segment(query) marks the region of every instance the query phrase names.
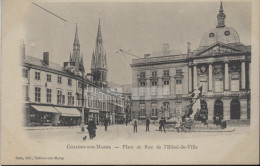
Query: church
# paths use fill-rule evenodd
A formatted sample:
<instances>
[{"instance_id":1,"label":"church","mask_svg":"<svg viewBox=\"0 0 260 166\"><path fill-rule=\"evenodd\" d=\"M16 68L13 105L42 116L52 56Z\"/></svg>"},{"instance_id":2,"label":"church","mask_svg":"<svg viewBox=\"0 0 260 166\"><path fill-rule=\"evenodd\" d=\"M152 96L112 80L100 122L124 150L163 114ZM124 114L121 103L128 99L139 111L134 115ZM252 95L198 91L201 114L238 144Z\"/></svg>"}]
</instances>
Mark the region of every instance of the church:
<instances>
[{"instance_id":1,"label":"church","mask_svg":"<svg viewBox=\"0 0 260 166\"><path fill-rule=\"evenodd\" d=\"M169 44L163 44L163 48L160 52L149 54L145 54L143 58L139 59L133 59L131 66L132 68L132 85L133 91L132 102L133 100L132 115L134 119L144 119L148 117L153 120L157 120L163 117L171 117L185 111L192 100L190 94L197 88L202 86L201 108L208 109L208 120L213 120L214 115L220 115L231 124L234 123L249 123L250 115L250 90L251 50L251 46L244 45L240 40L239 35L234 28L226 26L224 9L221 1L217 21L216 27L205 33L201 38L198 48L192 51L189 42L187 44L187 53L182 54L173 50L169 50Z\"/></svg>"}]
</instances>

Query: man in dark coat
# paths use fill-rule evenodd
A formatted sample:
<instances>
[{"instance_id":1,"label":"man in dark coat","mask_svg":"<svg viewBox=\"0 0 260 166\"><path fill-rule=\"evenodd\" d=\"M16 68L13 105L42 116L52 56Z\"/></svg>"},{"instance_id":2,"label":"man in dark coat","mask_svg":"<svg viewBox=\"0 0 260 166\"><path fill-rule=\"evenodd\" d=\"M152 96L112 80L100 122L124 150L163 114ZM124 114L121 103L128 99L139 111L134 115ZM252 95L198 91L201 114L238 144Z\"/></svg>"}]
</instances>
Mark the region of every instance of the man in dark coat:
<instances>
[{"instance_id":1,"label":"man in dark coat","mask_svg":"<svg viewBox=\"0 0 260 166\"><path fill-rule=\"evenodd\" d=\"M97 128L93 118L91 118L88 124L88 127L87 127L89 134L90 139L93 139L96 135L96 130Z\"/></svg>"},{"instance_id":2,"label":"man in dark coat","mask_svg":"<svg viewBox=\"0 0 260 166\"><path fill-rule=\"evenodd\" d=\"M135 120L133 126L134 124L134 132L138 133L137 132L137 120Z\"/></svg>"},{"instance_id":3,"label":"man in dark coat","mask_svg":"<svg viewBox=\"0 0 260 166\"><path fill-rule=\"evenodd\" d=\"M146 131L149 131L149 127L150 121L148 117L146 119Z\"/></svg>"},{"instance_id":4,"label":"man in dark coat","mask_svg":"<svg viewBox=\"0 0 260 166\"><path fill-rule=\"evenodd\" d=\"M107 131L108 121L108 119L105 119L104 121L105 131Z\"/></svg>"},{"instance_id":5,"label":"man in dark coat","mask_svg":"<svg viewBox=\"0 0 260 166\"><path fill-rule=\"evenodd\" d=\"M162 128L166 134L165 127L165 121L162 117L161 120L159 121L160 129L161 133L162 132Z\"/></svg>"}]
</instances>

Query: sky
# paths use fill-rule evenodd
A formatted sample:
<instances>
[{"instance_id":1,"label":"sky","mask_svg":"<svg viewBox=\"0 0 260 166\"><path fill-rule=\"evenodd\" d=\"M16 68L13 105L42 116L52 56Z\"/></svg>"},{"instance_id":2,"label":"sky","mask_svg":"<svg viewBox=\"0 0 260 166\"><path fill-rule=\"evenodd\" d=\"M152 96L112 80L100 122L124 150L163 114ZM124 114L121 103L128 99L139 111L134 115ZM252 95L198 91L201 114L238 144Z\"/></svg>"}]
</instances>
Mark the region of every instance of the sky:
<instances>
[{"instance_id":1,"label":"sky","mask_svg":"<svg viewBox=\"0 0 260 166\"><path fill-rule=\"evenodd\" d=\"M44 52L50 52L50 61L63 65L64 62L69 60L69 56L72 51L76 24L78 25L78 32L81 49L84 57L84 63L86 71L90 73L90 68L92 53L95 48L95 44L99 19L101 19L101 31L103 39L103 45L107 55L108 73L108 81L114 82L120 84L132 84L132 76L130 64L132 63L132 56L118 52L120 48L132 54L143 57L144 54L162 50L162 43L168 43L171 50L179 50L186 54L186 43L191 41L191 50L198 48L200 40L203 34L216 27L217 21L217 15L219 10L220 2L216 1L214 2L150 2L146 3L142 2L108 2L104 3L98 2L38 2L37 4L52 12L66 20L66 22L52 15L30 3L30 9L24 17L22 24L23 25L24 35L20 40L24 40L26 47L26 54L35 57L42 58ZM225 26L234 28L239 34L241 43L247 45L251 44L251 2L224 2L223 6L226 17Z\"/></svg>"}]
</instances>

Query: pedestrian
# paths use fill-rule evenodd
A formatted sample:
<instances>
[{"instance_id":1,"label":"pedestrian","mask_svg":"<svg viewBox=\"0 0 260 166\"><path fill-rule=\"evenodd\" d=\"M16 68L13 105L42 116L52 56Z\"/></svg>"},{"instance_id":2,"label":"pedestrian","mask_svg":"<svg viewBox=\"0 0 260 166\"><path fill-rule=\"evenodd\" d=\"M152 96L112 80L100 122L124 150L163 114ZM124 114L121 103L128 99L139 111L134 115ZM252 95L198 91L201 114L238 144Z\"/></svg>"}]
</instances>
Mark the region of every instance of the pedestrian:
<instances>
[{"instance_id":1,"label":"pedestrian","mask_svg":"<svg viewBox=\"0 0 260 166\"><path fill-rule=\"evenodd\" d=\"M149 127L150 121L148 117L146 119L146 131L150 132L149 131Z\"/></svg>"},{"instance_id":2,"label":"pedestrian","mask_svg":"<svg viewBox=\"0 0 260 166\"><path fill-rule=\"evenodd\" d=\"M128 121L126 120L125 122L127 127Z\"/></svg>"},{"instance_id":3,"label":"pedestrian","mask_svg":"<svg viewBox=\"0 0 260 166\"><path fill-rule=\"evenodd\" d=\"M134 132L138 133L137 132L137 120L135 120L133 126L134 124Z\"/></svg>"},{"instance_id":4,"label":"pedestrian","mask_svg":"<svg viewBox=\"0 0 260 166\"><path fill-rule=\"evenodd\" d=\"M105 119L104 121L105 131L107 131L108 121L108 119Z\"/></svg>"},{"instance_id":5,"label":"pedestrian","mask_svg":"<svg viewBox=\"0 0 260 166\"><path fill-rule=\"evenodd\" d=\"M88 127L87 127L89 134L90 139L93 139L96 135L96 130L97 128L93 118L91 118L88 124Z\"/></svg>"},{"instance_id":6,"label":"pedestrian","mask_svg":"<svg viewBox=\"0 0 260 166\"><path fill-rule=\"evenodd\" d=\"M162 117L160 121L159 120L159 125L160 125L159 129L162 133L162 128L166 134L165 127L165 121Z\"/></svg>"}]
</instances>

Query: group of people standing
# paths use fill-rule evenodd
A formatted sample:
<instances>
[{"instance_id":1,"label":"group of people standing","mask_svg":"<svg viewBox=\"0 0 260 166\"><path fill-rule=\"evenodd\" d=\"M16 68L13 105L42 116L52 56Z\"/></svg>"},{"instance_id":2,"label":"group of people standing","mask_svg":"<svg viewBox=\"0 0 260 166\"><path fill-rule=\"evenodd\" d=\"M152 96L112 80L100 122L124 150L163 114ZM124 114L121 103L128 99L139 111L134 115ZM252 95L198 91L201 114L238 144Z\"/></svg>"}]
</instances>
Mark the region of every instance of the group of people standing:
<instances>
[{"instance_id":1,"label":"group of people standing","mask_svg":"<svg viewBox=\"0 0 260 166\"><path fill-rule=\"evenodd\" d=\"M162 131L162 129L165 133L166 132L165 129L165 122L166 122L164 118L161 118L160 122L159 120L159 131L163 132ZM147 117L145 122L146 126L146 132L149 132L150 119L148 118ZM134 129L134 133L137 133L137 127L138 123L137 120L134 120L133 123Z\"/></svg>"}]
</instances>

